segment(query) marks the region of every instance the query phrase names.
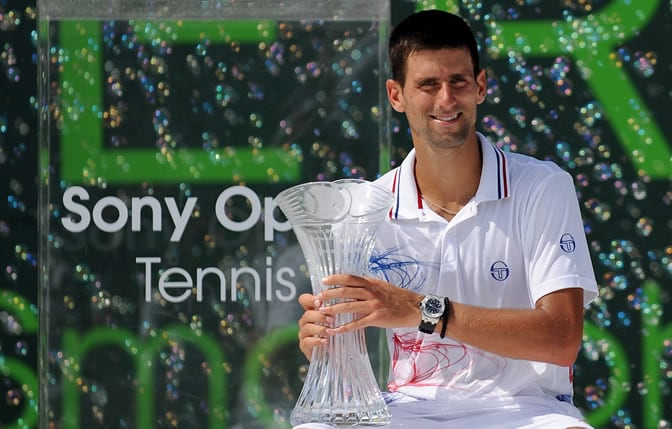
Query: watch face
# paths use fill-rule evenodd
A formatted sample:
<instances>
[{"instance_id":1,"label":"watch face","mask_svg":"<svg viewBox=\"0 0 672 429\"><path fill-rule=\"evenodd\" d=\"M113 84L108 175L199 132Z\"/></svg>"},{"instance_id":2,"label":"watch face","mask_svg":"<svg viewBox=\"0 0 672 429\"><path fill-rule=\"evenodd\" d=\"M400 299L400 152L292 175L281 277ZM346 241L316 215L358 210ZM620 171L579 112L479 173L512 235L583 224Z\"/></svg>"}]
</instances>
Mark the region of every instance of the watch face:
<instances>
[{"instance_id":1,"label":"watch face","mask_svg":"<svg viewBox=\"0 0 672 429\"><path fill-rule=\"evenodd\" d=\"M440 316L443 312L443 301L440 299L431 297L425 301L424 308L424 312L429 315L434 316Z\"/></svg>"}]
</instances>

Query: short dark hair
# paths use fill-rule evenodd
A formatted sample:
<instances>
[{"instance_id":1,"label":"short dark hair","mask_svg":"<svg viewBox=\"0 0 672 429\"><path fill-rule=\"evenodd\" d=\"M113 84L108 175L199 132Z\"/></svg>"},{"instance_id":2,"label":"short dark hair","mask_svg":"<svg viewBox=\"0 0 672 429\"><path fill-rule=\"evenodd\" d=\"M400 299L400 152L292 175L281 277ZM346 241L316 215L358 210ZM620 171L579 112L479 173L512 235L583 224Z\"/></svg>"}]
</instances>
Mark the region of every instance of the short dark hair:
<instances>
[{"instance_id":1,"label":"short dark hair","mask_svg":"<svg viewBox=\"0 0 672 429\"><path fill-rule=\"evenodd\" d=\"M406 62L409 56L415 52L428 49L464 48L469 50L472 60L475 77L480 70L478 46L473 33L468 23L459 16L445 11L435 10L423 10L407 17L394 28L389 39L388 51L392 76L393 79L403 84L406 77Z\"/></svg>"}]
</instances>

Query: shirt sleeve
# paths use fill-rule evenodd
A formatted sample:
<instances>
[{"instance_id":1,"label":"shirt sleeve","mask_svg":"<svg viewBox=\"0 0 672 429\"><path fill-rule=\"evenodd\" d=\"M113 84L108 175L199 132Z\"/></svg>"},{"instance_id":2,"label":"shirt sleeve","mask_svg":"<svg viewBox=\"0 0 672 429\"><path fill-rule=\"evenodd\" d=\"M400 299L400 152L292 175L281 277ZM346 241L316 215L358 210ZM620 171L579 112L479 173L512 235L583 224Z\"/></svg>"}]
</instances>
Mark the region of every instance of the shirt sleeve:
<instances>
[{"instance_id":1,"label":"shirt sleeve","mask_svg":"<svg viewBox=\"0 0 672 429\"><path fill-rule=\"evenodd\" d=\"M584 306L588 304L597 297L597 286L577 198L572 178L568 173L558 168L531 186L527 207L523 212L523 246L529 262L527 273L531 296L535 302L544 295L562 289L579 287L584 289Z\"/></svg>"}]
</instances>

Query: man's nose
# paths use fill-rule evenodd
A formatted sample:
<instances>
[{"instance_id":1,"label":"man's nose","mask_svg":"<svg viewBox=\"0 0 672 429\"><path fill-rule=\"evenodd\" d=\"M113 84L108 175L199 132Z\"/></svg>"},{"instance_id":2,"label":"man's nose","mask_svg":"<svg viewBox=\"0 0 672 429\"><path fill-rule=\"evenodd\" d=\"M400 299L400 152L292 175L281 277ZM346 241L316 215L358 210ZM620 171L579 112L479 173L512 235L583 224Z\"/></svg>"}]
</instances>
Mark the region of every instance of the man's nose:
<instances>
[{"instance_id":1,"label":"man's nose","mask_svg":"<svg viewBox=\"0 0 672 429\"><path fill-rule=\"evenodd\" d=\"M443 83L440 88L437 95L437 100L439 104L444 105L452 105L455 101L453 91L448 83Z\"/></svg>"}]
</instances>

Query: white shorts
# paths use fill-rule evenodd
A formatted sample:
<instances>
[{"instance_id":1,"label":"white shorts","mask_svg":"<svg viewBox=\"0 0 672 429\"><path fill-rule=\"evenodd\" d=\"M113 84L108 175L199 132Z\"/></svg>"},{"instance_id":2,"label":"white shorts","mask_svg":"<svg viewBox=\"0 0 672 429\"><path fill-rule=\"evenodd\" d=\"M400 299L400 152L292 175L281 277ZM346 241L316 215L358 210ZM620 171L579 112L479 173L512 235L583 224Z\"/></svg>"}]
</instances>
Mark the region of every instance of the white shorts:
<instances>
[{"instance_id":1,"label":"white shorts","mask_svg":"<svg viewBox=\"0 0 672 429\"><path fill-rule=\"evenodd\" d=\"M420 427L424 429L462 429L466 428L493 429L555 429L580 428L593 429L590 425L582 420L560 414L551 414L540 416L533 416L515 415L515 413L491 413L484 414L447 421L437 421L429 419L415 417L406 419L393 417L390 425L380 426L370 426L370 428L391 429L416 429ZM320 423L306 423L294 427L293 429L329 429L344 428L328 424Z\"/></svg>"},{"instance_id":2,"label":"white shorts","mask_svg":"<svg viewBox=\"0 0 672 429\"><path fill-rule=\"evenodd\" d=\"M558 429L577 428L594 429L580 415L577 409L569 403L558 401L541 401L537 398L526 398L515 406L487 403L477 400L471 401L468 407L451 407L458 404L448 404L437 401L411 400L392 400L388 404L392 417L391 424L382 426L370 426L371 428L390 429L462 429L467 428L490 429ZM294 427L293 429L334 429L338 426L321 423L306 423ZM386 392L385 398L389 401L393 395ZM458 412L455 408L463 410Z\"/></svg>"}]
</instances>

